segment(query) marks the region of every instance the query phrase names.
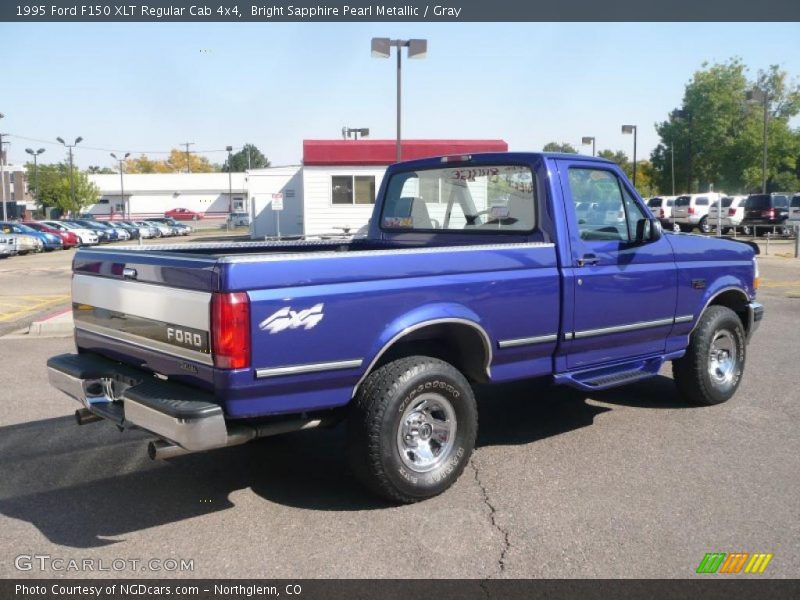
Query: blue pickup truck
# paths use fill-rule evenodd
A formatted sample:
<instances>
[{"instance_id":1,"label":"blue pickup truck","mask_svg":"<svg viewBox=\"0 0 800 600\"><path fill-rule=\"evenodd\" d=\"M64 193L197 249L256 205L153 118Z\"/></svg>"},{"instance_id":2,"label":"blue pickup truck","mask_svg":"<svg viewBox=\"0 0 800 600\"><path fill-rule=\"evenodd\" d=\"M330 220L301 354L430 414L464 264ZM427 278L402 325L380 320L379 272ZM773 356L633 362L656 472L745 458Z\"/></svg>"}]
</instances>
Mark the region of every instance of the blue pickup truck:
<instances>
[{"instance_id":1,"label":"blue pickup truck","mask_svg":"<svg viewBox=\"0 0 800 600\"><path fill-rule=\"evenodd\" d=\"M348 455L354 472L371 490L395 502L415 502L443 492L460 476L473 451L479 421L472 385L535 378L588 391L605 389L656 375L666 361L671 361L678 394L690 402L708 406L728 400L738 388L744 371L747 343L763 316L763 307L755 301L759 277L754 248L742 242L664 232L618 167L599 158L543 153L499 153L431 158L393 165L385 173L366 237L350 239L190 244L80 250L74 258L72 297L77 352L48 359L50 383L83 404L76 414L79 424L103 420L148 431L157 438L148 447L152 458L164 458L243 443L260 437L347 421Z\"/></svg>"}]
</instances>

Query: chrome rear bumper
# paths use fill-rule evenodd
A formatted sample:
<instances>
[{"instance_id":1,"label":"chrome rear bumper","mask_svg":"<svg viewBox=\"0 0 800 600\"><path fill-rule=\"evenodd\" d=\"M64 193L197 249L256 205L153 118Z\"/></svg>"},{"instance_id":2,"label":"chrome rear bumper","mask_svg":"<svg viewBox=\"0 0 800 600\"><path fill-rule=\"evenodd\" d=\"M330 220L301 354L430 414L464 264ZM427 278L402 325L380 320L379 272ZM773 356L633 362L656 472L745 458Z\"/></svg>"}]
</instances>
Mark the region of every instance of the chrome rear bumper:
<instances>
[{"instance_id":1,"label":"chrome rear bumper","mask_svg":"<svg viewBox=\"0 0 800 600\"><path fill-rule=\"evenodd\" d=\"M51 385L78 401L87 411L123 427L135 426L174 443L191 452L227 446L228 433L222 408L208 399L192 399L205 396L202 391L160 380L131 368L117 365L100 357L70 354L53 357L48 362L48 374Z\"/></svg>"}]
</instances>

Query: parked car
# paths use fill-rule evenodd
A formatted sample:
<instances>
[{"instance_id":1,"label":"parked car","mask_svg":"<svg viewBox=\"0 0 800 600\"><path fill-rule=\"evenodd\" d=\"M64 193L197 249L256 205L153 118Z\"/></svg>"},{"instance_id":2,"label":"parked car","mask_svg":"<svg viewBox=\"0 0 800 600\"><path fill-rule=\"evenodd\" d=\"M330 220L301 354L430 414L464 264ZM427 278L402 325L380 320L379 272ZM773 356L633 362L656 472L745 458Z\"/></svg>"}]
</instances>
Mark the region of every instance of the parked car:
<instances>
[{"instance_id":1,"label":"parked car","mask_svg":"<svg viewBox=\"0 0 800 600\"><path fill-rule=\"evenodd\" d=\"M719 221L722 227L723 232L733 229L742 230L745 234L750 232L749 227L740 225L744 215L744 205L747 197L742 195L726 196L715 202L709 207L708 218L708 225L711 230L716 230ZM718 206L720 202L722 205L722 213L718 216Z\"/></svg>"},{"instance_id":2,"label":"parked car","mask_svg":"<svg viewBox=\"0 0 800 600\"><path fill-rule=\"evenodd\" d=\"M77 234L71 231L57 229L42 222L33 221L23 223L27 226L38 231L58 235L62 241L62 248L67 249L77 247L80 243L80 239Z\"/></svg>"},{"instance_id":3,"label":"parked car","mask_svg":"<svg viewBox=\"0 0 800 600\"><path fill-rule=\"evenodd\" d=\"M765 235L774 231L780 234L788 234L792 228L785 224L789 217L789 195L782 193L772 193L770 194L752 194L747 198L744 209L744 218L741 224L755 228L756 235Z\"/></svg>"},{"instance_id":4,"label":"parked car","mask_svg":"<svg viewBox=\"0 0 800 600\"><path fill-rule=\"evenodd\" d=\"M79 237L79 246L91 246L99 243L99 238L95 231L80 226L69 221L60 221L47 220L39 222L61 232L70 232Z\"/></svg>"},{"instance_id":5,"label":"parked car","mask_svg":"<svg viewBox=\"0 0 800 600\"><path fill-rule=\"evenodd\" d=\"M0 233L0 258L6 258L17 254L16 244L15 240L11 235Z\"/></svg>"},{"instance_id":6,"label":"parked car","mask_svg":"<svg viewBox=\"0 0 800 600\"><path fill-rule=\"evenodd\" d=\"M78 225L94 231L97 235L101 243L115 242L119 240L119 235L115 228L101 222L87 219L82 219L73 221Z\"/></svg>"},{"instance_id":7,"label":"parked car","mask_svg":"<svg viewBox=\"0 0 800 600\"><path fill-rule=\"evenodd\" d=\"M789 216L789 220L797 222L800 221L800 194L795 194L790 202Z\"/></svg>"},{"instance_id":8,"label":"parked car","mask_svg":"<svg viewBox=\"0 0 800 600\"><path fill-rule=\"evenodd\" d=\"M124 229L128 234L130 239L139 239L141 236L140 228L126 221L114 221L114 226L120 228Z\"/></svg>"},{"instance_id":9,"label":"parked car","mask_svg":"<svg viewBox=\"0 0 800 600\"><path fill-rule=\"evenodd\" d=\"M13 239L17 254L21 255L25 255L31 252L39 252L43 251L44 246L41 240L31 235L23 233L13 233L2 228L0 231Z\"/></svg>"},{"instance_id":10,"label":"parked car","mask_svg":"<svg viewBox=\"0 0 800 600\"><path fill-rule=\"evenodd\" d=\"M203 218L203 213L192 211L188 209L184 208L174 208L164 213L164 217L169 217L178 220L191 220L195 221Z\"/></svg>"},{"instance_id":11,"label":"parked car","mask_svg":"<svg viewBox=\"0 0 800 600\"><path fill-rule=\"evenodd\" d=\"M0 222L0 230L8 234L24 234L35 238L41 242L41 248L45 251L51 251L64 248L60 236L53 234L36 230L22 223L10 222Z\"/></svg>"},{"instance_id":12,"label":"parked car","mask_svg":"<svg viewBox=\"0 0 800 600\"><path fill-rule=\"evenodd\" d=\"M710 205L726 195L721 192L708 192L697 194L689 194L678 196L675 200L672 211L672 221L679 226L680 231L687 232L691 231L696 227L705 233L710 232L710 227L708 223L708 213Z\"/></svg>"},{"instance_id":13,"label":"parked car","mask_svg":"<svg viewBox=\"0 0 800 600\"><path fill-rule=\"evenodd\" d=\"M238 227L249 227L251 222L250 215L246 212L233 212L228 215L227 220L228 226L233 228Z\"/></svg>"},{"instance_id":14,"label":"parked car","mask_svg":"<svg viewBox=\"0 0 800 600\"><path fill-rule=\"evenodd\" d=\"M186 224L177 222L176 220L170 217L163 217L159 218L152 218L148 220L155 222L162 223L171 227L172 227L174 235L189 235L193 231L192 227Z\"/></svg>"},{"instance_id":15,"label":"parked car","mask_svg":"<svg viewBox=\"0 0 800 600\"><path fill-rule=\"evenodd\" d=\"M366 237L325 241L221 243L77 251L72 282L75 352L48 359L49 382L81 403L78 420L107 420L121 428L137 427L154 435L149 456L163 458L242 443L264 436L347 421L347 451L354 473L368 488L396 503L411 503L437 495L452 485L469 463L479 431L474 386L537 378L590 393L654 376L671 360L678 397L703 406L722 403L733 397L746 371L747 345L765 312L755 298L759 280L754 243L663 232L620 168L612 162L587 156L540 153L496 153L422 159L388 166ZM599 209L581 224L574 207L598 197ZM443 204L425 203L418 190L442 189Z\"/></svg>"},{"instance_id":16,"label":"parked car","mask_svg":"<svg viewBox=\"0 0 800 600\"><path fill-rule=\"evenodd\" d=\"M650 198L647 202L647 205L653 214L661 223L664 228L672 229L672 210L676 197L677 196L659 196Z\"/></svg>"},{"instance_id":17,"label":"parked car","mask_svg":"<svg viewBox=\"0 0 800 600\"><path fill-rule=\"evenodd\" d=\"M155 237L170 237L176 235L176 230L171 226L165 223L160 222L156 221L147 220L144 222L156 229L156 233Z\"/></svg>"},{"instance_id":18,"label":"parked car","mask_svg":"<svg viewBox=\"0 0 800 600\"><path fill-rule=\"evenodd\" d=\"M139 229L140 237L144 239L148 239L158 237L159 233L158 228L151 224L144 221L128 221L128 223L138 228Z\"/></svg>"},{"instance_id":19,"label":"parked car","mask_svg":"<svg viewBox=\"0 0 800 600\"><path fill-rule=\"evenodd\" d=\"M129 231L118 222L115 221L105 222L104 224L114 229L117 232L119 241L127 241L131 239L131 235Z\"/></svg>"}]
</instances>

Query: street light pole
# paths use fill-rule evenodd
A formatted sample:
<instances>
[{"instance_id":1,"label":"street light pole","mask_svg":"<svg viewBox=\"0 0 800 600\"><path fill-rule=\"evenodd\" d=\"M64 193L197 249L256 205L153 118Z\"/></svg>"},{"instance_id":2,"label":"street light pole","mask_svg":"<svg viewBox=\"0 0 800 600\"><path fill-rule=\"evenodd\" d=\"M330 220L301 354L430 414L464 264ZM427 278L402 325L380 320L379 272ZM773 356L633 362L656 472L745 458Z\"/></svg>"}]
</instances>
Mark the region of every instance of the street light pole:
<instances>
[{"instance_id":1,"label":"street light pole","mask_svg":"<svg viewBox=\"0 0 800 600\"><path fill-rule=\"evenodd\" d=\"M403 47L408 47L408 59L418 59L425 58L427 51L427 39L392 40L388 38L372 38L371 43L372 56L379 58L389 58L391 54L391 47L397 48L397 69L396 76L397 80L396 89L396 161L400 162L402 158L401 139L401 109L402 63L401 56Z\"/></svg>"},{"instance_id":2,"label":"street light pole","mask_svg":"<svg viewBox=\"0 0 800 600\"><path fill-rule=\"evenodd\" d=\"M3 216L3 220L7 222L7 212L5 188L4 156L3 149L3 135L5 134L0 133L0 199L2 200ZM0 119L4 118L4 114L0 112Z\"/></svg>"},{"instance_id":3,"label":"street light pole","mask_svg":"<svg viewBox=\"0 0 800 600\"><path fill-rule=\"evenodd\" d=\"M34 182L36 193L35 197L37 204L41 205L39 184L38 167L38 155L39 155L45 152L45 148L41 148L36 151L30 148L26 148L26 153L32 155L34 160Z\"/></svg>"},{"instance_id":4,"label":"street light pole","mask_svg":"<svg viewBox=\"0 0 800 600\"><path fill-rule=\"evenodd\" d=\"M130 207L129 200L126 201L124 193L124 183L123 179L124 165L124 161L130 156L130 152L127 152L122 158L118 158L114 153L110 153L111 157L118 161L119 167L120 178L121 194L121 198L123 206L123 215L126 220L130 220Z\"/></svg>"},{"instance_id":5,"label":"street light pole","mask_svg":"<svg viewBox=\"0 0 800 600\"><path fill-rule=\"evenodd\" d=\"M637 157L636 155L637 151L637 125L622 125L622 134L633 134L633 138L634 142L633 147L633 173L632 182L635 189L636 186L637 162Z\"/></svg>"},{"instance_id":6,"label":"street light pole","mask_svg":"<svg viewBox=\"0 0 800 600\"><path fill-rule=\"evenodd\" d=\"M63 145L68 148L69 154L69 177L72 206L76 206L76 202L74 184L74 177L73 170L74 172L73 157L73 148L84 139L80 136L75 139L74 144L68 144L60 137L55 138Z\"/></svg>"},{"instance_id":7,"label":"street light pole","mask_svg":"<svg viewBox=\"0 0 800 600\"><path fill-rule=\"evenodd\" d=\"M671 153L671 173L672 191L672 195L675 196L675 182L674 159L674 141L672 141L670 145Z\"/></svg>"},{"instance_id":8,"label":"street light pole","mask_svg":"<svg viewBox=\"0 0 800 600\"><path fill-rule=\"evenodd\" d=\"M592 156L594 157L596 156L595 147L595 137L589 136L585 136L583 137L582 138L582 143L583 145L587 145L591 143L592 147Z\"/></svg>"},{"instance_id":9,"label":"street light pole","mask_svg":"<svg viewBox=\"0 0 800 600\"><path fill-rule=\"evenodd\" d=\"M756 87L753 90L746 92L746 100L763 103L763 146L762 169L762 194L766 194L767 190L767 172L768 150L768 133L769 111L769 96L767 91Z\"/></svg>"},{"instance_id":10,"label":"street light pole","mask_svg":"<svg viewBox=\"0 0 800 600\"><path fill-rule=\"evenodd\" d=\"M232 157L231 153L233 148L230 146L226 146L226 150L228 153L228 165L227 165L229 177L229 214L233 212L232 199Z\"/></svg>"}]
</instances>

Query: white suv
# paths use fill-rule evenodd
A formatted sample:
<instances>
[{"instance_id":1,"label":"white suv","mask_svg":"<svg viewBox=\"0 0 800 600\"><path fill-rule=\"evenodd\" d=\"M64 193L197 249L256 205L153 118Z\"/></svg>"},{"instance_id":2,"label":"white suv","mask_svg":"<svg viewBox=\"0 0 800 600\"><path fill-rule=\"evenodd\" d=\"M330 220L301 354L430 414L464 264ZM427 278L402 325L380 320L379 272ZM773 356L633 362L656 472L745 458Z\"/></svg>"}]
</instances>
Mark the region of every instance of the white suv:
<instances>
[{"instance_id":1,"label":"white suv","mask_svg":"<svg viewBox=\"0 0 800 600\"><path fill-rule=\"evenodd\" d=\"M789 215L789 221L800 222L800 194L795 194L790 202Z\"/></svg>"},{"instance_id":2,"label":"white suv","mask_svg":"<svg viewBox=\"0 0 800 600\"><path fill-rule=\"evenodd\" d=\"M676 198L672 211L672 221L684 232L689 232L696 227L706 234L710 230L710 225L708 221L708 214L710 206L715 202L717 202L726 194L719 192L709 192L705 193L681 195Z\"/></svg>"},{"instance_id":3,"label":"white suv","mask_svg":"<svg viewBox=\"0 0 800 600\"><path fill-rule=\"evenodd\" d=\"M653 214L661 223L665 227L669 227L671 220L674 203L676 196L658 196L650 198L647 202L647 205Z\"/></svg>"},{"instance_id":4,"label":"white suv","mask_svg":"<svg viewBox=\"0 0 800 600\"><path fill-rule=\"evenodd\" d=\"M740 195L735 196L726 196L721 199L722 206L721 223L723 231L727 229L742 229L745 233L749 233L749 228L740 226L744 216L744 206L748 196ZM715 201L709 209L708 216L708 224L711 229L716 229L718 221L717 208L719 203Z\"/></svg>"}]
</instances>

